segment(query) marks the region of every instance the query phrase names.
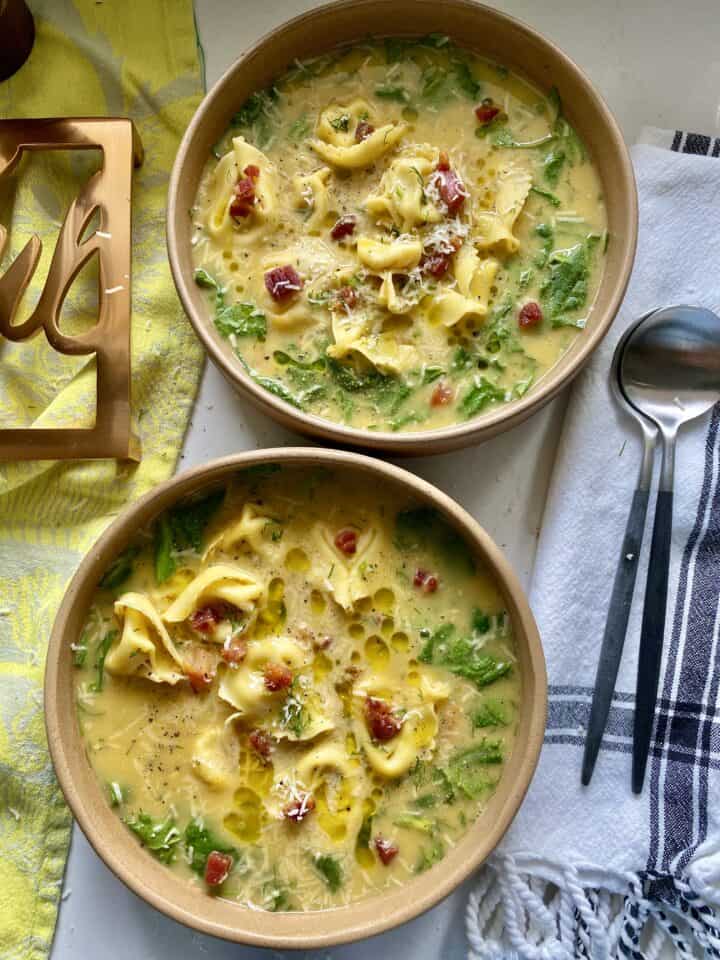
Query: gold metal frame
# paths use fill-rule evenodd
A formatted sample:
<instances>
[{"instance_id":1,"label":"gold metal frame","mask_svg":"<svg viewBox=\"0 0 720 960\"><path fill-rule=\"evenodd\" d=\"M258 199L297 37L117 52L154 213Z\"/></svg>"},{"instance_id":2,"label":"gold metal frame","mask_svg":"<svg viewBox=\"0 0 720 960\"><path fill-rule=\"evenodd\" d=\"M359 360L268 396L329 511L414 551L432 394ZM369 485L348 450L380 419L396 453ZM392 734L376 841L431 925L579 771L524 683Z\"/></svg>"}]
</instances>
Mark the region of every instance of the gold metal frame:
<instances>
[{"instance_id":1,"label":"gold metal frame","mask_svg":"<svg viewBox=\"0 0 720 960\"><path fill-rule=\"evenodd\" d=\"M60 231L42 293L32 314L22 323L13 323L20 301L36 269L43 245L34 234L0 279L0 333L12 342L24 341L43 329L50 345L62 355L97 355L96 418L93 428L0 428L0 460L80 459L105 458L140 460L140 444L131 424L130 318L131 314L131 196L133 167L142 164L143 147L130 119L85 118L69 119L0 120L0 178L14 169L25 150L100 149L104 158L100 169L93 174L70 205ZM97 250L98 256L98 320L90 330L72 337L63 333L58 323L64 300L77 275ZM95 212L99 210L99 228L83 241L83 234ZM8 233L0 224L0 257L5 247Z\"/></svg>"}]
</instances>

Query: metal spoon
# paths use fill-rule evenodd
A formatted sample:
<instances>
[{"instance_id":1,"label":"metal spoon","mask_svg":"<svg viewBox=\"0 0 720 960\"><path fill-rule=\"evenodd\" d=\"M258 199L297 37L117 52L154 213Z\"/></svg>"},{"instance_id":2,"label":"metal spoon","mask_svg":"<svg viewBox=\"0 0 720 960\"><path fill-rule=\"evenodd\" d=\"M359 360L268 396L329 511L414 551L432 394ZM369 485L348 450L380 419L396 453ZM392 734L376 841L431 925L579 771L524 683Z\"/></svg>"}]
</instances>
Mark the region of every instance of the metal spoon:
<instances>
[{"instance_id":1,"label":"metal spoon","mask_svg":"<svg viewBox=\"0 0 720 960\"><path fill-rule=\"evenodd\" d=\"M632 406L621 389L619 381L620 364L627 341L639 325L652 315L652 311L633 323L625 332L619 341L614 352L609 377L610 388L616 402L637 421L643 432L643 452L636 487L633 496L613 585L598 665L582 763L581 782L586 786L590 782L606 725L621 659L634 591L650 489L657 431L652 423Z\"/></svg>"},{"instance_id":2,"label":"metal spoon","mask_svg":"<svg viewBox=\"0 0 720 960\"><path fill-rule=\"evenodd\" d=\"M662 442L662 461L646 587L641 632L634 725L632 788L636 794L642 790L653 724L665 626L672 526L675 443L679 427L704 413L720 399L720 318L708 309L680 305L657 310L637 326L628 339L620 361L620 384L625 395L639 413L644 414L657 426Z\"/></svg>"}]
</instances>

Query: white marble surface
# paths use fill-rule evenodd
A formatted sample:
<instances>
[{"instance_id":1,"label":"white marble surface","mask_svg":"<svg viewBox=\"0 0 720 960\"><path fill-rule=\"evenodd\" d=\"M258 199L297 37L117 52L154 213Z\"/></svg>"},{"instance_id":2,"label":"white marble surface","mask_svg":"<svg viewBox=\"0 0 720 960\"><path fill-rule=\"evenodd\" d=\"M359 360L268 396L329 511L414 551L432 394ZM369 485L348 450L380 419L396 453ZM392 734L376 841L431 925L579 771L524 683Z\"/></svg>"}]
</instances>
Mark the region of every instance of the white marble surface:
<instances>
[{"instance_id":1,"label":"white marble surface","mask_svg":"<svg viewBox=\"0 0 720 960\"><path fill-rule=\"evenodd\" d=\"M584 67L605 97L631 143L645 124L717 134L720 127L720 53L717 0L687 0L680 8L674 0L543 0L505 0L497 5L538 28ZM74 834L52 960L198 960L256 960L282 957L279 953L241 947L190 932L144 904L107 870L76 828ZM560 427L564 398L516 429L474 450L421 460L404 461L405 466L442 487L475 514L503 548L526 584L530 576L546 486ZM183 467L243 449L303 442L240 401L212 366L208 364L182 458ZM463 916L468 884L432 911L397 930L370 941L308 954L320 960L366 960L379 954L389 960L453 960L465 955ZM196 0L198 25L205 53L208 84L212 84L244 47L281 21L315 4L310 0Z\"/></svg>"}]
</instances>

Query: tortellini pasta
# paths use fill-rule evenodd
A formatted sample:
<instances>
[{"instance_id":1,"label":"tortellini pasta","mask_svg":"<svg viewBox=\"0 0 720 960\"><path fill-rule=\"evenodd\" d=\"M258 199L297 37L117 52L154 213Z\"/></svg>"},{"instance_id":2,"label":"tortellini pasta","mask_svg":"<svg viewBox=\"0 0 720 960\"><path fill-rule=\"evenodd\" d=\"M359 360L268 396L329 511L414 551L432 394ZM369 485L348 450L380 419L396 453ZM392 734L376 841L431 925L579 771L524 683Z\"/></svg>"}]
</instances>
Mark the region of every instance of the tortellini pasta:
<instances>
[{"instance_id":1,"label":"tortellini pasta","mask_svg":"<svg viewBox=\"0 0 720 960\"><path fill-rule=\"evenodd\" d=\"M532 183L532 177L528 171L517 164L511 163L501 169L498 173L494 207L493 211L482 211L477 214L476 227L476 241L479 249L486 250L502 251L509 254L516 253L519 248L519 241L513 232L516 221L527 199Z\"/></svg>"},{"instance_id":2,"label":"tortellini pasta","mask_svg":"<svg viewBox=\"0 0 720 960\"><path fill-rule=\"evenodd\" d=\"M206 222L208 232L220 243L245 246L258 241L263 233L275 226L278 212L277 189L277 174L274 166L261 151L245 140L241 135L232 140L232 150L221 159L214 173L210 190L211 196ZM237 182L244 177L247 167L256 167L259 172L254 186L255 202L247 216L235 218L231 216L230 208Z\"/></svg>"},{"instance_id":3,"label":"tortellini pasta","mask_svg":"<svg viewBox=\"0 0 720 960\"><path fill-rule=\"evenodd\" d=\"M182 658L150 600L144 594L130 592L122 595L115 603L114 609L123 626L119 638L111 647L105 659L105 666L111 674L144 677L156 683L167 683L173 685L184 678Z\"/></svg>"},{"instance_id":4,"label":"tortellini pasta","mask_svg":"<svg viewBox=\"0 0 720 960\"><path fill-rule=\"evenodd\" d=\"M221 680L218 693L221 698L230 704L244 717L256 718L272 711L277 707L279 691L270 689L265 681L265 669L268 664L280 664L296 672L306 664L306 654L294 641L284 637L271 637L264 640L252 641L245 659L238 669L226 671Z\"/></svg>"},{"instance_id":5,"label":"tortellini pasta","mask_svg":"<svg viewBox=\"0 0 720 960\"><path fill-rule=\"evenodd\" d=\"M427 188L427 181L436 168L437 152L430 147L415 149L412 153L398 157L393 160L381 179L378 193L369 195L365 203L366 208L371 217L379 219L387 218L404 233L421 224L436 223L443 219L443 213L430 197Z\"/></svg>"},{"instance_id":6,"label":"tortellini pasta","mask_svg":"<svg viewBox=\"0 0 720 960\"><path fill-rule=\"evenodd\" d=\"M335 167L348 170L353 170L366 167L378 160L398 143L407 129L406 124L401 122L387 123L375 128L363 138L358 141L356 134L360 123L368 121L372 116L370 106L363 100L357 99L346 105L332 104L321 113L317 126L315 139L311 141L312 148L325 162Z\"/></svg>"},{"instance_id":7,"label":"tortellini pasta","mask_svg":"<svg viewBox=\"0 0 720 960\"><path fill-rule=\"evenodd\" d=\"M317 234L326 223L325 222L331 208L330 185L331 170L326 166L310 174L296 176L293 180L293 187L296 197L296 206L306 215L305 226L309 234Z\"/></svg>"},{"instance_id":8,"label":"tortellini pasta","mask_svg":"<svg viewBox=\"0 0 720 960\"><path fill-rule=\"evenodd\" d=\"M227 564L217 564L209 567L198 574L164 613L162 617L167 624L178 623L188 620L193 613L204 605L213 602L227 603L233 608L248 614L253 612L264 592L263 585L253 574L238 567Z\"/></svg>"}]
</instances>

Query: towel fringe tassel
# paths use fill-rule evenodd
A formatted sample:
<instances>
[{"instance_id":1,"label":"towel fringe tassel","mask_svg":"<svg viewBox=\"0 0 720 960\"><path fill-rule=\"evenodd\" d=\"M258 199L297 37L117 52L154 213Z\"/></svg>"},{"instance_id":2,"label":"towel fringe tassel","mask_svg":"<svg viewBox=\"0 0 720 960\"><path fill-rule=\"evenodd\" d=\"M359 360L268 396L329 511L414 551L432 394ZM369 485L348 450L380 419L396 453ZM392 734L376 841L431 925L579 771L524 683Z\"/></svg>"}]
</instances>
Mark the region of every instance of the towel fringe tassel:
<instances>
[{"instance_id":1,"label":"towel fringe tassel","mask_svg":"<svg viewBox=\"0 0 720 960\"><path fill-rule=\"evenodd\" d=\"M584 887L576 867L563 867L558 885L520 870L511 855L496 855L480 872L478 885L470 896L466 913L466 926L470 947L469 960L658 960L662 951L670 946L679 960L693 960L699 947L707 960L720 960L720 920L714 910L693 888L686 877L647 872L641 875L628 874L626 894L611 893L609 889ZM652 895L653 888L663 887L662 899Z\"/></svg>"}]
</instances>

